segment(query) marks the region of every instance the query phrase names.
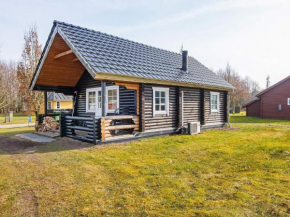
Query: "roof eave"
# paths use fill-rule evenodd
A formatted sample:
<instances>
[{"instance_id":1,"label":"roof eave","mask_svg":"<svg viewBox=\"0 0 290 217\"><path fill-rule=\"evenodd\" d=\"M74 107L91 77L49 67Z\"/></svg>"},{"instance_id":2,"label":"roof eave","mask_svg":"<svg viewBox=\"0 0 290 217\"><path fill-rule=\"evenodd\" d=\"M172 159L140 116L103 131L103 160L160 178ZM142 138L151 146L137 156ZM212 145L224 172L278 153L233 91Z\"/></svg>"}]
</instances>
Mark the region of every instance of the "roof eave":
<instances>
[{"instance_id":1,"label":"roof eave","mask_svg":"<svg viewBox=\"0 0 290 217\"><path fill-rule=\"evenodd\" d=\"M217 90L228 91L230 92L234 90L234 86L233 88L210 85L205 85L193 83L182 82L178 82L162 80L146 78L135 76L129 76L116 74L110 73L101 72L97 72L95 76L95 79L98 80L110 80L115 81L113 80L120 81L124 81L136 83L150 83L167 85L174 86L192 87L199 88L210 89Z\"/></svg>"}]
</instances>

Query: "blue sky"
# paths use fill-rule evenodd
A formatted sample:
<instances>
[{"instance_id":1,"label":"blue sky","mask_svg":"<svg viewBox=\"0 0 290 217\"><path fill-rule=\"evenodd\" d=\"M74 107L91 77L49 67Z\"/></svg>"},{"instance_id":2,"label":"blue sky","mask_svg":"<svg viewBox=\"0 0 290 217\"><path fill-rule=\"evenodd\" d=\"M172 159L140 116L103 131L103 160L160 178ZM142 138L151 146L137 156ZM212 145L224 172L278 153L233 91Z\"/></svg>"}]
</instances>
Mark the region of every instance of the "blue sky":
<instances>
[{"instance_id":1,"label":"blue sky","mask_svg":"<svg viewBox=\"0 0 290 217\"><path fill-rule=\"evenodd\" d=\"M194 57L209 68L215 70L225 67L228 61L242 76L249 76L256 80L264 87L267 75L270 75L272 85L290 74L290 0L205 0L201 1L187 0L124 0L120 1L112 0L103 1L93 0L84 0L80 1L70 0L51 0L47 1L37 0L9 0L0 0L1 9L0 18L0 58L6 60L19 60L23 46L23 35L25 30L33 24L37 25L41 44L44 45L52 25L53 19L82 26L172 51L179 52L182 44L184 48L189 51L189 55Z\"/></svg>"}]
</instances>

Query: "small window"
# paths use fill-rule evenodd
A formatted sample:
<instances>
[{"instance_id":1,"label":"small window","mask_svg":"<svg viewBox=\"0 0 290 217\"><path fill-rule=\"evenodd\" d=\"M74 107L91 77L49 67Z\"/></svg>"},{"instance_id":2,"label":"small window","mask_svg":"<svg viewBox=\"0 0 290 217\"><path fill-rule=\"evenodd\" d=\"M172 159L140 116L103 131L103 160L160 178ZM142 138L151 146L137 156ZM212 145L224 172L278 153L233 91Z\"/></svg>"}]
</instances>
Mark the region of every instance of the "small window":
<instances>
[{"instance_id":1,"label":"small window","mask_svg":"<svg viewBox=\"0 0 290 217\"><path fill-rule=\"evenodd\" d=\"M47 109L52 109L52 104L49 100L49 102L47 102Z\"/></svg>"},{"instance_id":2,"label":"small window","mask_svg":"<svg viewBox=\"0 0 290 217\"><path fill-rule=\"evenodd\" d=\"M219 107L220 101L219 103L220 99L220 94L217 92L211 92L210 95L210 102L211 112L219 112Z\"/></svg>"},{"instance_id":3,"label":"small window","mask_svg":"<svg viewBox=\"0 0 290 217\"><path fill-rule=\"evenodd\" d=\"M61 108L60 103L58 100L56 103L56 109L60 109Z\"/></svg>"},{"instance_id":4,"label":"small window","mask_svg":"<svg viewBox=\"0 0 290 217\"><path fill-rule=\"evenodd\" d=\"M117 104L118 106L117 99L117 89L110 89L112 90L108 90L107 95L108 93L108 111L113 112L117 109Z\"/></svg>"},{"instance_id":5,"label":"small window","mask_svg":"<svg viewBox=\"0 0 290 217\"><path fill-rule=\"evenodd\" d=\"M99 108L100 110L102 103L102 99L101 101L102 97L101 91L97 91L98 95L98 104L97 108Z\"/></svg>"},{"instance_id":6,"label":"small window","mask_svg":"<svg viewBox=\"0 0 290 217\"><path fill-rule=\"evenodd\" d=\"M96 92L94 91L90 91L92 92L88 92L88 109L89 113L90 111L94 112L95 111L96 97Z\"/></svg>"},{"instance_id":7,"label":"small window","mask_svg":"<svg viewBox=\"0 0 290 217\"><path fill-rule=\"evenodd\" d=\"M169 115L169 88L167 88L153 87L153 116L155 116L157 114L164 114Z\"/></svg>"},{"instance_id":8,"label":"small window","mask_svg":"<svg viewBox=\"0 0 290 217\"><path fill-rule=\"evenodd\" d=\"M287 101L287 105L290 105L290 98L288 98Z\"/></svg>"}]
</instances>

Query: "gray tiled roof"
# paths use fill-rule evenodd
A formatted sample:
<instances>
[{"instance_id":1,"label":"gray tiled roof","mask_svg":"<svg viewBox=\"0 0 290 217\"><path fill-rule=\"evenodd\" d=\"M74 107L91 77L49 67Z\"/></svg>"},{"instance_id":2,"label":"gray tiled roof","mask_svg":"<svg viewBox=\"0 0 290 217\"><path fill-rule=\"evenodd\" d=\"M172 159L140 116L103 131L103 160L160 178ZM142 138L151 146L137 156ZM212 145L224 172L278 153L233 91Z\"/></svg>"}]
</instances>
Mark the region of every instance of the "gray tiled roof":
<instances>
[{"instance_id":1,"label":"gray tiled roof","mask_svg":"<svg viewBox=\"0 0 290 217\"><path fill-rule=\"evenodd\" d=\"M48 101L71 101L73 100L73 96L67 95L66 95L62 93L49 92L47 98Z\"/></svg>"},{"instance_id":2,"label":"gray tiled roof","mask_svg":"<svg viewBox=\"0 0 290 217\"><path fill-rule=\"evenodd\" d=\"M62 36L90 73L94 76L99 72L108 73L119 75L131 76L149 79L190 84L196 84L201 86L216 87L227 89L233 89L232 85L231 85L203 65L192 57L188 57L188 71L187 73L181 70L182 64L182 58L181 54L157 48L128 40L96 31L65 23L56 21L54 21L54 24L57 28L58 33Z\"/></svg>"}]
</instances>

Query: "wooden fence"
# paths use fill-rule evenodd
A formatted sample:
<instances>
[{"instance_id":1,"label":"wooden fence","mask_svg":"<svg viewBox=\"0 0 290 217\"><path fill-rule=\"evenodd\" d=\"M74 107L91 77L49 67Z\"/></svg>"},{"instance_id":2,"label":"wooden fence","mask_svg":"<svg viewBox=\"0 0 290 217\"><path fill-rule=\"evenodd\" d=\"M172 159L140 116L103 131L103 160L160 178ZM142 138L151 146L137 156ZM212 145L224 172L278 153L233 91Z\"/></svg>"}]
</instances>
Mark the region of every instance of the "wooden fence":
<instances>
[{"instance_id":1,"label":"wooden fence","mask_svg":"<svg viewBox=\"0 0 290 217\"><path fill-rule=\"evenodd\" d=\"M80 117L70 116L66 114L61 114L60 117L60 136L64 136L96 144L100 139L101 141L101 130L100 119L96 119L95 117Z\"/></svg>"}]
</instances>

